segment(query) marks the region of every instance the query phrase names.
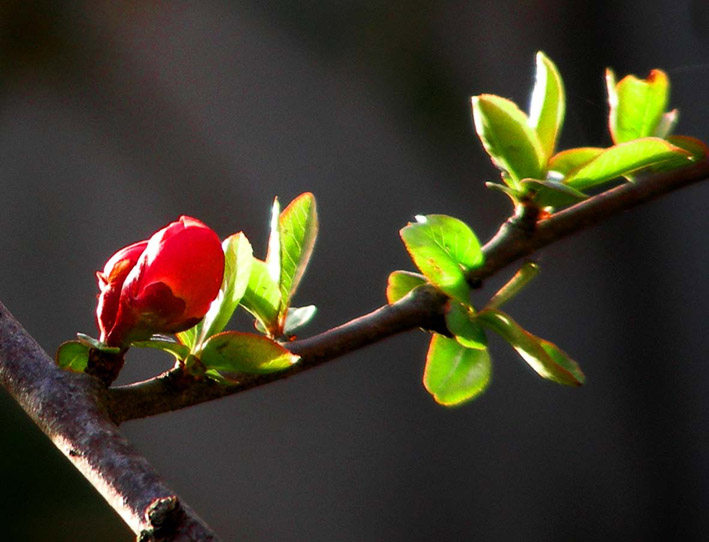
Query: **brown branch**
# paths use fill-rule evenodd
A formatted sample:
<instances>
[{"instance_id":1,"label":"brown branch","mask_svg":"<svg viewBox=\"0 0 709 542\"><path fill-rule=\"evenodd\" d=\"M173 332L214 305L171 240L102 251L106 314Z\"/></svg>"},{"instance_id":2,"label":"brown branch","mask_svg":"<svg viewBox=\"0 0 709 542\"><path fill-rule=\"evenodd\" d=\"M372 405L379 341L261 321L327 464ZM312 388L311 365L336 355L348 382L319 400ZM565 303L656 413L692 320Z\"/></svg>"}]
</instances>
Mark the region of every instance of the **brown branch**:
<instances>
[{"instance_id":1,"label":"brown branch","mask_svg":"<svg viewBox=\"0 0 709 542\"><path fill-rule=\"evenodd\" d=\"M106 390L97 378L62 371L0 303L0 381L62 452L96 488L137 534L140 541L200 541L217 540L216 536L193 511L180 500L148 463L117 430L115 423L178 409L239 392L296 374L398 333L418 327L441 329L445 297L429 286L417 290L402 300L314 337L291 343L290 349L303 357L299 364L285 372L246 378L236 386L224 387L206 380L196 381L176 370L138 384ZM553 242L629 208L709 177L709 162L705 161L688 168L652 176L633 184L626 184L590 199L540 222L533 230L514 218L506 222L484 248L486 263L468 276L471 284L477 284L511 263Z\"/></svg>"},{"instance_id":2,"label":"brown branch","mask_svg":"<svg viewBox=\"0 0 709 542\"><path fill-rule=\"evenodd\" d=\"M174 491L169 488L144 457L136 451L111 422L103 405L107 391L96 378L61 370L0 302L0 381L42 430L108 502L138 536L140 541L216 541L217 537L203 521L187 506L179 500Z\"/></svg>"},{"instance_id":3,"label":"brown branch","mask_svg":"<svg viewBox=\"0 0 709 542\"><path fill-rule=\"evenodd\" d=\"M227 387L206 380L195 381L177 369L146 381L108 390L106 407L116 423L175 410L233 394L291 376L398 333L419 327L434 329L439 328L446 298L429 288L418 290L395 304L382 307L364 316L314 337L291 343L288 347L303 358L293 369L268 375L246 376L238 385ZM538 223L535 229L528 228L516 216L505 222L497 233L483 248L486 263L468 276L471 284L477 284L508 265L554 242L628 209L709 177L709 161L703 161L689 167L650 176L632 183L627 183L561 211Z\"/></svg>"}]
</instances>

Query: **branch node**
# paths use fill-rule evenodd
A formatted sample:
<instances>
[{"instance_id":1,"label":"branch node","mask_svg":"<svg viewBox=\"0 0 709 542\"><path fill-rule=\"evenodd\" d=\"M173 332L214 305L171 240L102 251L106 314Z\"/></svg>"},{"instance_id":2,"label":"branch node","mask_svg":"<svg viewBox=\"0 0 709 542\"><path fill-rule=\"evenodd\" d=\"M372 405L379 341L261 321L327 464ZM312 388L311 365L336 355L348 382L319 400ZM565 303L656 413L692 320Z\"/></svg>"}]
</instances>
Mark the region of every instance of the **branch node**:
<instances>
[{"instance_id":1,"label":"branch node","mask_svg":"<svg viewBox=\"0 0 709 542\"><path fill-rule=\"evenodd\" d=\"M147 508L144 515L151 528L141 531L136 542L158 542L166 539L172 535L178 528L185 518L185 512L176 494L171 496L157 498L153 500Z\"/></svg>"},{"instance_id":2,"label":"branch node","mask_svg":"<svg viewBox=\"0 0 709 542\"><path fill-rule=\"evenodd\" d=\"M111 353L99 350L92 347L89 351L89 357L85 373L97 378L107 389L117 377L125 362L125 350L118 353Z\"/></svg>"},{"instance_id":3,"label":"branch node","mask_svg":"<svg viewBox=\"0 0 709 542\"><path fill-rule=\"evenodd\" d=\"M514 215L507 220L506 225L519 231L527 238L530 238L534 234L540 214L540 210L538 206L532 202L523 201L516 206Z\"/></svg>"}]
</instances>

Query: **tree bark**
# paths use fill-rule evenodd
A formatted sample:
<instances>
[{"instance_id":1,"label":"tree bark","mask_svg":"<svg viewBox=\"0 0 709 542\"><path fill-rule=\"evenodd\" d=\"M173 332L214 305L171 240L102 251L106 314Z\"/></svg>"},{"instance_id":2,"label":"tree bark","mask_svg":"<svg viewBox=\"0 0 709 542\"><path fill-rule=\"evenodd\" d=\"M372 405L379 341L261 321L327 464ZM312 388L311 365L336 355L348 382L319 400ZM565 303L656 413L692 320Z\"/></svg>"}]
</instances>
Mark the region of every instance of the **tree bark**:
<instances>
[{"instance_id":1,"label":"tree bark","mask_svg":"<svg viewBox=\"0 0 709 542\"><path fill-rule=\"evenodd\" d=\"M217 537L211 530L167 485L144 457L140 455L110 420L103 404L107 391L95 377L61 370L0 302L0 381L40 428L109 503L142 541L217 541Z\"/></svg>"}]
</instances>

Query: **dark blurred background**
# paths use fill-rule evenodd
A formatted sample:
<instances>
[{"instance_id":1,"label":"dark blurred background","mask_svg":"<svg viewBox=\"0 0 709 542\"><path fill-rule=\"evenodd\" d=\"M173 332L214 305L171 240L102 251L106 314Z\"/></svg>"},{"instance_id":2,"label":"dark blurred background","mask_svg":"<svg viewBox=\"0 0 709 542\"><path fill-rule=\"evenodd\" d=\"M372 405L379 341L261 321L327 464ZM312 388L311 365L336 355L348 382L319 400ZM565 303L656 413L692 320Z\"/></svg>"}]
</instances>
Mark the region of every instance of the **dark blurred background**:
<instances>
[{"instance_id":1,"label":"dark blurred background","mask_svg":"<svg viewBox=\"0 0 709 542\"><path fill-rule=\"evenodd\" d=\"M490 91L527 104L536 50L545 50L565 77L568 105L562 145L607 145L603 68L645 76L654 66L667 70L673 84L671 104L682 112L677 132L709 139L709 3L681 0L396 2L247 0L236 2L82 1L72 2L4 0L0 5L0 298L49 352L79 331L94 334L95 272L117 248L146 237L181 214L197 216L223 236L243 229L261 257L265 251L268 209L274 194L286 202L305 190L317 194L322 235L296 302L321 309L307 334L324 330L383 304L387 273L411 266L396 232L416 213L447 213L464 219L486 240L510 211L504 197L483 188L496 175L473 133L468 97ZM705 182L620 216L543 251L541 278L508 308L525 327L571 351L587 372L584 389L567 389L539 380L501 342L493 341L494 375L492 387L477 401L451 411L435 404L420 384L427 338L421 333L398 337L289 380L195 408L127 424L122 429L179 493L228 541L526 541L705 540L709 525L709 384L706 304L709 299L707 238L709 186ZM133 536L114 513L4 392L0 390L0 521L3 541L129 541ZM120 382L146 378L168 367L170 359L134 351ZM504 277L499 277L479 296L482 301Z\"/></svg>"}]
</instances>

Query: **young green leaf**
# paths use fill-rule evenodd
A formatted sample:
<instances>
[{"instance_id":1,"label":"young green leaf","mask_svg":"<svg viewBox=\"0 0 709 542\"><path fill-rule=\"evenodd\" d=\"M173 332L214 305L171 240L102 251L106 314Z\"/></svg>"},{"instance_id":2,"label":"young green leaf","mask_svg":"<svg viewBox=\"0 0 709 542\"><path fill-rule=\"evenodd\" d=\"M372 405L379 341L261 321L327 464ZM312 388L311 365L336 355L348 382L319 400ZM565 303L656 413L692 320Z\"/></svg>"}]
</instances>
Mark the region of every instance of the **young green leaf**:
<instances>
[{"instance_id":1,"label":"young green leaf","mask_svg":"<svg viewBox=\"0 0 709 542\"><path fill-rule=\"evenodd\" d=\"M544 163L553 155L558 135L563 122L565 110L565 97L562 79L555 65L541 50L536 56L536 77L530 105L529 124L537 133L542 148L544 152Z\"/></svg>"},{"instance_id":2,"label":"young green leaf","mask_svg":"<svg viewBox=\"0 0 709 542\"><path fill-rule=\"evenodd\" d=\"M475 319L475 312L473 307L451 301L449 309L445 315L446 326L450 332L461 345L467 348L478 349L487 349L487 339L484 331Z\"/></svg>"},{"instance_id":3,"label":"young green leaf","mask_svg":"<svg viewBox=\"0 0 709 542\"><path fill-rule=\"evenodd\" d=\"M497 309L489 308L478 312L478 321L486 327L497 333L510 344L527 363L533 369L542 377L564 385L577 386L584 384L585 377L574 360L552 343L535 336L525 330L507 314Z\"/></svg>"},{"instance_id":4,"label":"young green leaf","mask_svg":"<svg viewBox=\"0 0 709 542\"><path fill-rule=\"evenodd\" d=\"M74 372L84 373L88 363L89 353L89 346L77 340L73 340L62 343L59 347L56 353L55 358L57 364L60 368Z\"/></svg>"},{"instance_id":5,"label":"young green leaf","mask_svg":"<svg viewBox=\"0 0 709 542\"><path fill-rule=\"evenodd\" d=\"M487 349L472 349L464 347L454 339L450 339L438 334L434 334L431 341L427 356L423 380L424 386L439 404L450 406L454 406L471 399L478 395L488 386L491 376L491 361Z\"/></svg>"},{"instance_id":6,"label":"young green leaf","mask_svg":"<svg viewBox=\"0 0 709 542\"><path fill-rule=\"evenodd\" d=\"M572 171L577 169L591 161L603 152L604 148L592 147L581 147L562 151L553 156L549 161L548 168L550 172L555 172L565 177Z\"/></svg>"},{"instance_id":7,"label":"young green leaf","mask_svg":"<svg viewBox=\"0 0 709 542\"><path fill-rule=\"evenodd\" d=\"M427 283L424 277L416 273L399 270L391 273L388 278L386 293L388 303L392 304L398 301L407 295L411 291L417 287Z\"/></svg>"},{"instance_id":8,"label":"young green leaf","mask_svg":"<svg viewBox=\"0 0 709 542\"><path fill-rule=\"evenodd\" d=\"M667 138L668 142L675 146L680 148L688 152L694 160L699 160L707 158L709 155L709 147L702 141L696 138L690 136L676 135L672 135Z\"/></svg>"},{"instance_id":9,"label":"young green leaf","mask_svg":"<svg viewBox=\"0 0 709 542\"><path fill-rule=\"evenodd\" d=\"M288 369L300 359L297 355L293 354L276 342L260 335L232 331L228 331L210 337L204 344L198 356L207 371L216 371L226 378L233 380L237 379L239 373L254 374L265 374Z\"/></svg>"},{"instance_id":10,"label":"young green leaf","mask_svg":"<svg viewBox=\"0 0 709 542\"><path fill-rule=\"evenodd\" d=\"M418 222L410 224L400 231L402 239L415 264L431 283L446 294L463 303L469 303L470 290L465 277L465 272L482 264L483 256L478 239L469 227L460 220L444 215L416 216Z\"/></svg>"},{"instance_id":11,"label":"young green leaf","mask_svg":"<svg viewBox=\"0 0 709 542\"><path fill-rule=\"evenodd\" d=\"M181 332L176 333L176 337L181 344L185 346L191 351L195 350L197 343L198 335L200 335L201 329L200 323L190 328Z\"/></svg>"},{"instance_id":12,"label":"young green leaf","mask_svg":"<svg viewBox=\"0 0 709 542\"><path fill-rule=\"evenodd\" d=\"M202 330L200 336L200 343L213 334L221 332L225 328L245 293L249 282L254 259L251 245L245 235L240 232L225 239L222 245L225 255L225 273L221 289L215 301L211 304L210 308L201 324Z\"/></svg>"},{"instance_id":13,"label":"young green leaf","mask_svg":"<svg viewBox=\"0 0 709 542\"><path fill-rule=\"evenodd\" d=\"M637 139L616 145L606 149L595 158L579 168L569 173L563 182L579 190L583 190L593 187L622 176L630 176L645 168L661 166L669 162L689 163L691 157L690 153L662 139L651 137Z\"/></svg>"},{"instance_id":14,"label":"young green leaf","mask_svg":"<svg viewBox=\"0 0 709 542\"><path fill-rule=\"evenodd\" d=\"M292 201L280 215L278 226L280 241L280 280L279 284L283 306L287 307L298 286L307 266L314 247L318 231L318 218L315 199L312 193L304 193Z\"/></svg>"},{"instance_id":15,"label":"young green leaf","mask_svg":"<svg viewBox=\"0 0 709 542\"><path fill-rule=\"evenodd\" d=\"M506 185L500 183L487 181L485 184L486 188L502 193L511 199L514 206L516 207L520 199L523 195L523 191L520 189L513 189Z\"/></svg>"},{"instance_id":16,"label":"young green leaf","mask_svg":"<svg viewBox=\"0 0 709 542\"><path fill-rule=\"evenodd\" d=\"M533 200L540 208L551 207L557 208L575 204L589 197L580 191L568 185L555 181L550 180L542 181L531 179L527 179L521 182L524 188L531 188L533 195Z\"/></svg>"},{"instance_id":17,"label":"young green leaf","mask_svg":"<svg viewBox=\"0 0 709 542\"><path fill-rule=\"evenodd\" d=\"M134 342L132 345L137 347L158 349L173 355L178 360L183 360L190 354L190 348L183 344L176 342L173 340L159 339L154 336L150 340Z\"/></svg>"},{"instance_id":18,"label":"young green leaf","mask_svg":"<svg viewBox=\"0 0 709 542\"><path fill-rule=\"evenodd\" d=\"M527 116L511 101L494 95L484 94L472 97L473 115L476 131L486 151L497 168L503 171L503 179L511 188L518 189L520 180L524 178L542 178L545 164L545 153L536 131L529 125Z\"/></svg>"},{"instance_id":19,"label":"young green leaf","mask_svg":"<svg viewBox=\"0 0 709 542\"><path fill-rule=\"evenodd\" d=\"M664 113L654 131L651 135L658 138L667 139L676 125L679 119L679 112L676 108L672 110Z\"/></svg>"},{"instance_id":20,"label":"young green leaf","mask_svg":"<svg viewBox=\"0 0 709 542\"><path fill-rule=\"evenodd\" d=\"M104 352L111 353L117 353L121 350L119 347L115 347L109 346L99 340L82 333L77 333L77 341L87 346Z\"/></svg>"},{"instance_id":21,"label":"young green leaf","mask_svg":"<svg viewBox=\"0 0 709 542\"><path fill-rule=\"evenodd\" d=\"M272 279L266 263L258 259L254 258L252 264L248 285L241 301L241 305L261 322L262 326L271 333L278 333L279 319L279 313L281 301L280 291L277 284Z\"/></svg>"},{"instance_id":22,"label":"young green leaf","mask_svg":"<svg viewBox=\"0 0 709 542\"><path fill-rule=\"evenodd\" d=\"M232 235L223 241L222 245L225 255L225 270L220 290L202 321L192 328L176 334L180 342L192 350L197 350L202 342L212 335L221 331L225 328L244 294L249 281L253 259L251 246L244 233L240 232Z\"/></svg>"},{"instance_id":23,"label":"young green leaf","mask_svg":"<svg viewBox=\"0 0 709 542\"><path fill-rule=\"evenodd\" d=\"M316 306L312 305L301 307L290 307L288 308L283 331L283 334L287 336L292 334L296 330L310 322L316 314L317 310Z\"/></svg>"},{"instance_id":24,"label":"young green leaf","mask_svg":"<svg viewBox=\"0 0 709 542\"><path fill-rule=\"evenodd\" d=\"M273 202L271 213L269 241L268 240L267 256L265 261L270 278L274 283L279 284L281 277L281 244L279 223L280 213L280 204L277 196Z\"/></svg>"},{"instance_id":25,"label":"young green leaf","mask_svg":"<svg viewBox=\"0 0 709 542\"><path fill-rule=\"evenodd\" d=\"M632 75L625 76L618 84L613 73L609 68L606 72L606 80L610 110L609 119L609 127L613 141L617 144L626 142L636 139L654 136L663 116L669 97L669 82L665 73L660 70L652 70L647 79L640 79Z\"/></svg>"},{"instance_id":26,"label":"young green leaf","mask_svg":"<svg viewBox=\"0 0 709 542\"><path fill-rule=\"evenodd\" d=\"M498 308L519 294L539 273L539 265L533 262L525 262L519 270L515 274L490 300L485 308Z\"/></svg>"}]
</instances>

